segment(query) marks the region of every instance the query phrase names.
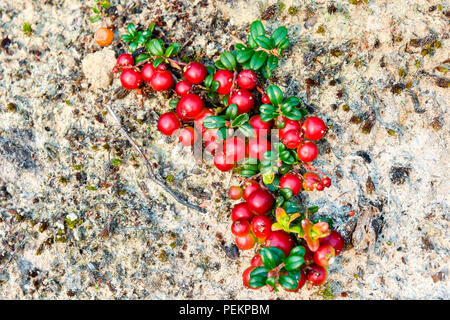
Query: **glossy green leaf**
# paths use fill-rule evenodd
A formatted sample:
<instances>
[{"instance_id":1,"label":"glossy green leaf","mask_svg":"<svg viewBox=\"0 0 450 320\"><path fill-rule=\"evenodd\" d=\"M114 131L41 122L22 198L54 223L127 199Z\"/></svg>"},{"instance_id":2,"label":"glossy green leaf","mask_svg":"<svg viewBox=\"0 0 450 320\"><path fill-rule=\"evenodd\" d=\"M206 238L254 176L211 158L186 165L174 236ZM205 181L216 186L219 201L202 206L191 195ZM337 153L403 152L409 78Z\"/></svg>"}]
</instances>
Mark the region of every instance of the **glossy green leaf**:
<instances>
[{"instance_id":1,"label":"glossy green leaf","mask_svg":"<svg viewBox=\"0 0 450 320\"><path fill-rule=\"evenodd\" d=\"M236 50L240 51L248 49L246 47L246 46L240 43L236 44L234 45L236 46L234 46Z\"/></svg>"},{"instance_id":2,"label":"glossy green leaf","mask_svg":"<svg viewBox=\"0 0 450 320\"><path fill-rule=\"evenodd\" d=\"M211 86L213 79L213 75L209 74L207 75L204 81L204 84L207 89L208 88Z\"/></svg>"},{"instance_id":3,"label":"glossy green leaf","mask_svg":"<svg viewBox=\"0 0 450 320\"><path fill-rule=\"evenodd\" d=\"M132 54L138 47L140 45L136 42L134 41L130 43L129 46L129 50Z\"/></svg>"},{"instance_id":4,"label":"glossy green leaf","mask_svg":"<svg viewBox=\"0 0 450 320\"><path fill-rule=\"evenodd\" d=\"M150 37L152 34L156 25L156 22L152 22L147 29L147 37Z\"/></svg>"},{"instance_id":5,"label":"glossy green leaf","mask_svg":"<svg viewBox=\"0 0 450 320\"><path fill-rule=\"evenodd\" d=\"M165 53L165 57L170 57L176 55L180 49L180 45L177 43L173 43L166 49Z\"/></svg>"},{"instance_id":6,"label":"glossy green leaf","mask_svg":"<svg viewBox=\"0 0 450 320\"><path fill-rule=\"evenodd\" d=\"M149 43L149 48L148 48L151 54L155 56L160 57L164 55L164 50L160 42L156 39L152 39Z\"/></svg>"},{"instance_id":7,"label":"glossy green leaf","mask_svg":"<svg viewBox=\"0 0 450 320\"><path fill-rule=\"evenodd\" d=\"M270 113L262 113L261 112L260 117L263 122L268 122L274 119L277 115L278 114Z\"/></svg>"},{"instance_id":8,"label":"glossy green leaf","mask_svg":"<svg viewBox=\"0 0 450 320\"><path fill-rule=\"evenodd\" d=\"M330 218L326 217L320 217L318 218L317 218L311 221L314 224L321 221L324 221L328 223L330 229L334 229L333 222L334 221Z\"/></svg>"},{"instance_id":9,"label":"glossy green leaf","mask_svg":"<svg viewBox=\"0 0 450 320\"><path fill-rule=\"evenodd\" d=\"M136 56L135 63L137 64L149 58L150 56L147 54L140 54L137 58Z\"/></svg>"},{"instance_id":10,"label":"glossy green leaf","mask_svg":"<svg viewBox=\"0 0 450 320\"><path fill-rule=\"evenodd\" d=\"M259 109L261 113L272 113L276 111L276 108L272 105L268 104L264 104L262 105L261 105Z\"/></svg>"},{"instance_id":11,"label":"glossy green leaf","mask_svg":"<svg viewBox=\"0 0 450 320\"><path fill-rule=\"evenodd\" d=\"M241 125L249 120L249 116L248 113L244 113L237 116L237 117L232 120L231 125L233 128L241 126Z\"/></svg>"},{"instance_id":12,"label":"glossy green leaf","mask_svg":"<svg viewBox=\"0 0 450 320\"><path fill-rule=\"evenodd\" d=\"M134 24L130 23L129 25L128 23L127 29L128 33L133 36L134 36L136 32L136 28Z\"/></svg>"},{"instance_id":13,"label":"glossy green leaf","mask_svg":"<svg viewBox=\"0 0 450 320\"><path fill-rule=\"evenodd\" d=\"M252 38L256 40L257 37L265 34L264 26L263 25L261 21L257 20L253 22L252 23L250 27L250 34Z\"/></svg>"},{"instance_id":14,"label":"glossy green leaf","mask_svg":"<svg viewBox=\"0 0 450 320\"><path fill-rule=\"evenodd\" d=\"M319 208L318 206L311 206L307 208L308 212L310 213L314 213L318 212Z\"/></svg>"},{"instance_id":15,"label":"glossy green leaf","mask_svg":"<svg viewBox=\"0 0 450 320\"><path fill-rule=\"evenodd\" d=\"M258 276L263 277L267 277L268 271L272 270L264 267L257 267L259 268L255 268L250 274L250 277L254 277Z\"/></svg>"},{"instance_id":16,"label":"glossy green leaf","mask_svg":"<svg viewBox=\"0 0 450 320\"><path fill-rule=\"evenodd\" d=\"M128 34L125 34L121 36L121 38L124 42L128 42L132 41L134 37L133 36Z\"/></svg>"},{"instance_id":17,"label":"glossy green leaf","mask_svg":"<svg viewBox=\"0 0 450 320\"><path fill-rule=\"evenodd\" d=\"M162 58L158 58L154 60L153 64L152 64L154 68L156 68L165 60Z\"/></svg>"},{"instance_id":18,"label":"glossy green leaf","mask_svg":"<svg viewBox=\"0 0 450 320\"><path fill-rule=\"evenodd\" d=\"M179 101L179 99L171 99L169 103L170 106L174 108L176 108L177 105Z\"/></svg>"},{"instance_id":19,"label":"glossy green leaf","mask_svg":"<svg viewBox=\"0 0 450 320\"><path fill-rule=\"evenodd\" d=\"M91 22L93 23L98 21L102 19L101 18L99 15L94 15L96 16L93 16L89 18L90 22ZM125 41L128 42L132 40L132 37L129 41Z\"/></svg>"},{"instance_id":20,"label":"glossy green leaf","mask_svg":"<svg viewBox=\"0 0 450 320\"><path fill-rule=\"evenodd\" d=\"M278 106L283 100L283 94L281 90L278 86L274 85L271 85L267 88L266 93L269 98L269 99L274 106Z\"/></svg>"},{"instance_id":21,"label":"glossy green leaf","mask_svg":"<svg viewBox=\"0 0 450 320\"><path fill-rule=\"evenodd\" d=\"M228 119L235 119L238 114L238 108L236 104L231 104L231 105L227 107L225 114Z\"/></svg>"},{"instance_id":22,"label":"glossy green leaf","mask_svg":"<svg viewBox=\"0 0 450 320\"><path fill-rule=\"evenodd\" d=\"M286 213L290 214L299 212L300 210L299 206L295 202L287 201L283 204L283 208L286 212Z\"/></svg>"},{"instance_id":23,"label":"glossy green leaf","mask_svg":"<svg viewBox=\"0 0 450 320\"><path fill-rule=\"evenodd\" d=\"M274 276L270 276L272 277L268 277L266 280L266 284L274 288L276 288L276 284L277 282Z\"/></svg>"},{"instance_id":24,"label":"glossy green leaf","mask_svg":"<svg viewBox=\"0 0 450 320\"><path fill-rule=\"evenodd\" d=\"M278 66L278 61L279 61L277 57L273 54L268 57L266 65L268 69L273 70Z\"/></svg>"},{"instance_id":25,"label":"glossy green leaf","mask_svg":"<svg viewBox=\"0 0 450 320\"><path fill-rule=\"evenodd\" d=\"M245 136L250 138L255 136L254 129L247 123L245 123L241 125L238 130Z\"/></svg>"},{"instance_id":26,"label":"glossy green leaf","mask_svg":"<svg viewBox=\"0 0 450 320\"><path fill-rule=\"evenodd\" d=\"M290 253L290 256L295 255L297 255L303 257L306 253L305 247L303 246L297 246L293 248Z\"/></svg>"},{"instance_id":27,"label":"glossy green leaf","mask_svg":"<svg viewBox=\"0 0 450 320\"><path fill-rule=\"evenodd\" d=\"M264 35L260 35L255 38L256 41L259 46L267 50L269 50L273 49L274 46L273 41Z\"/></svg>"},{"instance_id":28,"label":"glossy green leaf","mask_svg":"<svg viewBox=\"0 0 450 320\"><path fill-rule=\"evenodd\" d=\"M280 42L277 46L277 47L279 50L283 50L287 48L290 44L290 41L286 38L285 38L280 41Z\"/></svg>"},{"instance_id":29,"label":"glossy green leaf","mask_svg":"<svg viewBox=\"0 0 450 320\"><path fill-rule=\"evenodd\" d=\"M275 207L281 207L283 204L285 200L283 196L278 196L276 199L275 203Z\"/></svg>"},{"instance_id":30,"label":"glossy green leaf","mask_svg":"<svg viewBox=\"0 0 450 320\"><path fill-rule=\"evenodd\" d=\"M267 67L267 64L263 66L260 70L260 71L262 75L265 79L268 79L272 77L272 70Z\"/></svg>"},{"instance_id":31,"label":"glossy green leaf","mask_svg":"<svg viewBox=\"0 0 450 320\"><path fill-rule=\"evenodd\" d=\"M217 116L210 116L206 118L205 118L203 122L203 126L208 129L216 129L224 126L224 125L226 121L223 117Z\"/></svg>"},{"instance_id":32,"label":"glossy green leaf","mask_svg":"<svg viewBox=\"0 0 450 320\"><path fill-rule=\"evenodd\" d=\"M255 52L250 60L250 69L255 70L255 71L260 69L265 63L267 59L268 56L266 52L262 51L259 51Z\"/></svg>"},{"instance_id":33,"label":"glossy green leaf","mask_svg":"<svg viewBox=\"0 0 450 320\"><path fill-rule=\"evenodd\" d=\"M302 113L297 109L291 109L291 110L287 112L283 112L283 115L287 118L291 120L297 121L301 119L302 117Z\"/></svg>"},{"instance_id":34,"label":"glossy green leaf","mask_svg":"<svg viewBox=\"0 0 450 320\"><path fill-rule=\"evenodd\" d=\"M146 39L143 33L143 31L138 31L136 34L136 41L140 44L141 44L145 43Z\"/></svg>"},{"instance_id":35,"label":"glossy green leaf","mask_svg":"<svg viewBox=\"0 0 450 320\"><path fill-rule=\"evenodd\" d=\"M284 188L280 190L281 195L287 200L291 198L293 194L291 189L287 188Z\"/></svg>"},{"instance_id":36,"label":"glossy green leaf","mask_svg":"<svg viewBox=\"0 0 450 320\"><path fill-rule=\"evenodd\" d=\"M245 50L239 51L237 53L236 58L237 62L241 64L246 62L249 61L254 53L254 50L250 48Z\"/></svg>"},{"instance_id":37,"label":"glossy green leaf","mask_svg":"<svg viewBox=\"0 0 450 320\"><path fill-rule=\"evenodd\" d=\"M288 271L292 271L299 268L303 265L304 261L304 260L303 256L295 255L290 255L285 261L285 269Z\"/></svg>"},{"instance_id":38,"label":"glossy green leaf","mask_svg":"<svg viewBox=\"0 0 450 320\"><path fill-rule=\"evenodd\" d=\"M249 178L257 174L258 172L259 171L248 169L242 169L237 172L242 176L246 178Z\"/></svg>"},{"instance_id":39,"label":"glossy green leaf","mask_svg":"<svg viewBox=\"0 0 450 320\"><path fill-rule=\"evenodd\" d=\"M220 85L221 84L217 81L213 80L211 86L210 90L212 91L210 92L216 92L218 89Z\"/></svg>"},{"instance_id":40,"label":"glossy green leaf","mask_svg":"<svg viewBox=\"0 0 450 320\"><path fill-rule=\"evenodd\" d=\"M272 32L272 34L271 38L274 43L275 46L278 46L282 40L287 37L288 31L286 27L282 26L280 26Z\"/></svg>"},{"instance_id":41,"label":"glossy green leaf","mask_svg":"<svg viewBox=\"0 0 450 320\"><path fill-rule=\"evenodd\" d=\"M229 70L234 70L236 67L236 59L232 53L228 51L221 54L220 59L221 62L224 67Z\"/></svg>"},{"instance_id":42,"label":"glossy green leaf","mask_svg":"<svg viewBox=\"0 0 450 320\"><path fill-rule=\"evenodd\" d=\"M293 290L297 289L298 283L294 278L288 275L283 275L279 277L279 284L284 288L288 290Z\"/></svg>"},{"instance_id":43,"label":"glossy green leaf","mask_svg":"<svg viewBox=\"0 0 450 320\"><path fill-rule=\"evenodd\" d=\"M252 277L251 277L249 281L249 286L252 288L260 288L266 285L266 277L256 276Z\"/></svg>"},{"instance_id":44,"label":"glossy green leaf","mask_svg":"<svg viewBox=\"0 0 450 320\"><path fill-rule=\"evenodd\" d=\"M215 62L215 67L216 65L217 69L226 69L226 68L223 64L220 59Z\"/></svg>"}]
</instances>

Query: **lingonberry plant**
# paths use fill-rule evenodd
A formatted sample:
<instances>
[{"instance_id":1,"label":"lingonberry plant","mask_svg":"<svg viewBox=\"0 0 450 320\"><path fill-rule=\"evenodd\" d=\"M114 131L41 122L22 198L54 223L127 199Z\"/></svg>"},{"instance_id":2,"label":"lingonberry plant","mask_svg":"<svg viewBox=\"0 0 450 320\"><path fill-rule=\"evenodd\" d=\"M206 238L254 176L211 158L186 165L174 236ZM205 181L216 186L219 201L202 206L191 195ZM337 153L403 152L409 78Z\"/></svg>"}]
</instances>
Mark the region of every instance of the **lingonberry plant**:
<instances>
[{"instance_id":1,"label":"lingonberry plant","mask_svg":"<svg viewBox=\"0 0 450 320\"><path fill-rule=\"evenodd\" d=\"M204 145L206 153L212 155L214 165L221 171L233 171L239 175L240 184L230 187L228 194L230 199L242 201L234 205L231 214L231 229L238 249L248 250L260 245L259 253L252 258L251 265L243 272L243 282L246 288L256 289L268 286L270 290L278 291L279 286L290 292L296 292L302 288L307 280L313 285L321 285L327 280L328 272L326 267L333 263L337 255L341 254L344 247L344 238L336 231L330 218L312 216L320 209L316 206L307 207L293 200L303 191L321 191L331 186L331 179L311 164L318 156L319 150L315 142L326 135L327 127L321 118L309 115L300 98L293 96L286 96L276 84L265 86L264 81L270 78L284 50L289 47L288 30L281 26L268 35L261 21L254 21L251 25L247 42L234 45L234 50L223 52L214 64L206 65L199 61L182 62L174 58L182 47L176 43L166 45L162 40L152 37L155 23L141 30L133 24L128 25L126 33L120 38L129 45L129 52L119 56L114 71L121 73L120 78L123 87L128 90L139 89L175 92L169 104L173 110L161 114L158 123L158 131L167 136L177 135L180 143L185 146Z\"/></svg>"}]
</instances>

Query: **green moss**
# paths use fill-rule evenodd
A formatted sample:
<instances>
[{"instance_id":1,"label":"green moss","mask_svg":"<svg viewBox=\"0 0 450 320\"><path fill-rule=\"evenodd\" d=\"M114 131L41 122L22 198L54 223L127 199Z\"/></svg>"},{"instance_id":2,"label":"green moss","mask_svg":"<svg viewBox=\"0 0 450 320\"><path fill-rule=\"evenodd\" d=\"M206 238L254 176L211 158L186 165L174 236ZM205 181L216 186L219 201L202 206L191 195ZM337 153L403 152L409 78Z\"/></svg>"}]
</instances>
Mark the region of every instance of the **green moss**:
<instances>
[{"instance_id":1,"label":"green moss","mask_svg":"<svg viewBox=\"0 0 450 320\"><path fill-rule=\"evenodd\" d=\"M345 103L342 107L342 110L346 112L350 111L350 107L347 105Z\"/></svg>"},{"instance_id":2,"label":"green moss","mask_svg":"<svg viewBox=\"0 0 450 320\"><path fill-rule=\"evenodd\" d=\"M397 136L397 133L392 129L388 129L387 132L390 136Z\"/></svg>"},{"instance_id":3,"label":"green moss","mask_svg":"<svg viewBox=\"0 0 450 320\"><path fill-rule=\"evenodd\" d=\"M22 30L25 35L30 36L32 32L32 29L30 24L26 22L25 22L22 27Z\"/></svg>"},{"instance_id":4,"label":"green moss","mask_svg":"<svg viewBox=\"0 0 450 320\"><path fill-rule=\"evenodd\" d=\"M15 112L17 111L17 107L13 102L12 104L11 102L7 104L7 110L11 112Z\"/></svg>"},{"instance_id":5,"label":"green moss","mask_svg":"<svg viewBox=\"0 0 450 320\"><path fill-rule=\"evenodd\" d=\"M168 260L167 254L165 250L161 250L161 252L159 256L159 260L162 262L167 262Z\"/></svg>"},{"instance_id":6,"label":"green moss","mask_svg":"<svg viewBox=\"0 0 450 320\"><path fill-rule=\"evenodd\" d=\"M73 165L73 169L77 171L78 171L82 169L82 166L80 165Z\"/></svg>"},{"instance_id":7,"label":"green moss","mask_svg":"<svg viewBox=\"0 0 450 320\"><path fill-rule=\"evenodd\" d=\"M333 300L335 299L335 295L332 290L330 286L331 285L326 285L326 286L322 292L321 293L322 298L325 300Z\"/></svg>"},{"instance_id":8,"label":"green moss","mask_svg":"<svg viewBox=\"0 0 450 320\"><path fill-rule=\"evenodd\" d=\"M166 179L166 180L168 183L172 183L174 179L174 176L171 174L169 174Z\"/></svg>"},{"instance_id":9,"label":"green moss","mask_svg":"<svg viewBox=\"0 0 450 320\"><path fill-rule=\"evenodd\" d=\"M288 8L288 14L292 16L294 16L298 14L299 10L299 8L295 6L292 6Z\"/></svg>"},{"instance_id":10,"label":"green moss","mask_svg":"<svg viewBox=\"0 0 450 320\"><path fill-rule=\"evenodd\" d=\"M111 163L115 166L117 167L121 165L122 164L122 160L117 158L115 158L111 160Z\"/></svg>"},{"instance_id":11,"label":"green moss","mask_svg":"<svg viewBox=\"0 0 450 320\"><path fill-rule=\"evenodd\" d=\"M320 25L317 30L316 33L321 34L325 34L325 27L322 25Z\"/></svg>"}]
</instances>

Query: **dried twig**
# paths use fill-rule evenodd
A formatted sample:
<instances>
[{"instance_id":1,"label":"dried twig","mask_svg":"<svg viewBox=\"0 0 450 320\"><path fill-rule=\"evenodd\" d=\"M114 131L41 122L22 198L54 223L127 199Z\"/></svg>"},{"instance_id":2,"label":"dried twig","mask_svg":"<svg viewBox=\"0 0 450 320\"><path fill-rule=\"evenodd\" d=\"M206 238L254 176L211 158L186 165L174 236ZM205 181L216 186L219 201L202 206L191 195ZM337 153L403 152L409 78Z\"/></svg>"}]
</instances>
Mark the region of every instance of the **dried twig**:
<instances>
[{"instance_id":1,"label":"dried twig","mask_svg":"<svg viewBox=\"0 0 450 320\"><path fill-rule=\"evenodd\" d=\"M187 201L180 198L170 187L165 184L163 180L154 173L152 166L149 161L146 155L140 148L135 141L131 137L122 125L119 119L110 106L107 105L106 107L108 111L113 118L116 124L119 128L121 132L127 139L139 154L143 160L144 164L146 167L148 172L149 178L155 182L160 186L167 192L178 202L183 205L187 207L195 210L202 213L206 213L206 210L196 205L192 204Z\"/></svg>"}]
</instances>

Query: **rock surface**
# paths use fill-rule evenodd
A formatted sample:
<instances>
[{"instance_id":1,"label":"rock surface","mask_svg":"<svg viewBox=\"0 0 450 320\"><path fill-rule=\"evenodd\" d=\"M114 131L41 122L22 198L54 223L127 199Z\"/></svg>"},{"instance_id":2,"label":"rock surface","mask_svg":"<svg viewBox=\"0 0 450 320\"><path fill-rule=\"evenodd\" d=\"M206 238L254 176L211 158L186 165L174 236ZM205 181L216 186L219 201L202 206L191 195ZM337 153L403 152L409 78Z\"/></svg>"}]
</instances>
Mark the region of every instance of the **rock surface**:
<instances>
[{"instance_id":1,"label":"rock surface","mask_svg":"<svg viewBox=\"0 0 450 320\"><path fill-rule=\"evenodd\" d=\"M91 24L88 19L92 12L88 2L77 0L55 1L0 1L0 298L25 299L171 299L423 299L449 299L450 217L448 207L449 174L448 159L449 129L448 100L448 49L449 45L448 4L437 0L324 1L154 1L150 4L118 0L115 39L111 47L102 50L92 39L101 22ZM108 87L113 60L126 48L119 40L129 21L146 26L153 20L158 21L157 33L182 43L191 39L180 54L210 64L233 43L232 35L244 41L251 21L261 18L268 31L285 24L288 28L291 44L272 79L288 94L302 97L311 111L324 118L330 129L319 146L321 152L316 165L332 177L332 187L323 192L303 192L298 199L320 207L318 215L331 215L347 241L346 249L331 268L327 285L298 293L256 291L243 289L241 275L255 252L237 252L233 246L229 215L233 203L226 198L226 187L237 182L233 176L215 171L210 162L196 163L189 149L176 147L176 142L156 132L157 115L169 109L168 99L159 93L142 102L140 96L122 92L117 76ZM156 170L191 201L209 209L205 215L182 207L158 186L147 179L146 170L133 148L120 134L106 111L105 105L111 106L155 164ZM25 21L31 24L32 32L28 36L21 31Z\"/></svg>"}]
</instances>

